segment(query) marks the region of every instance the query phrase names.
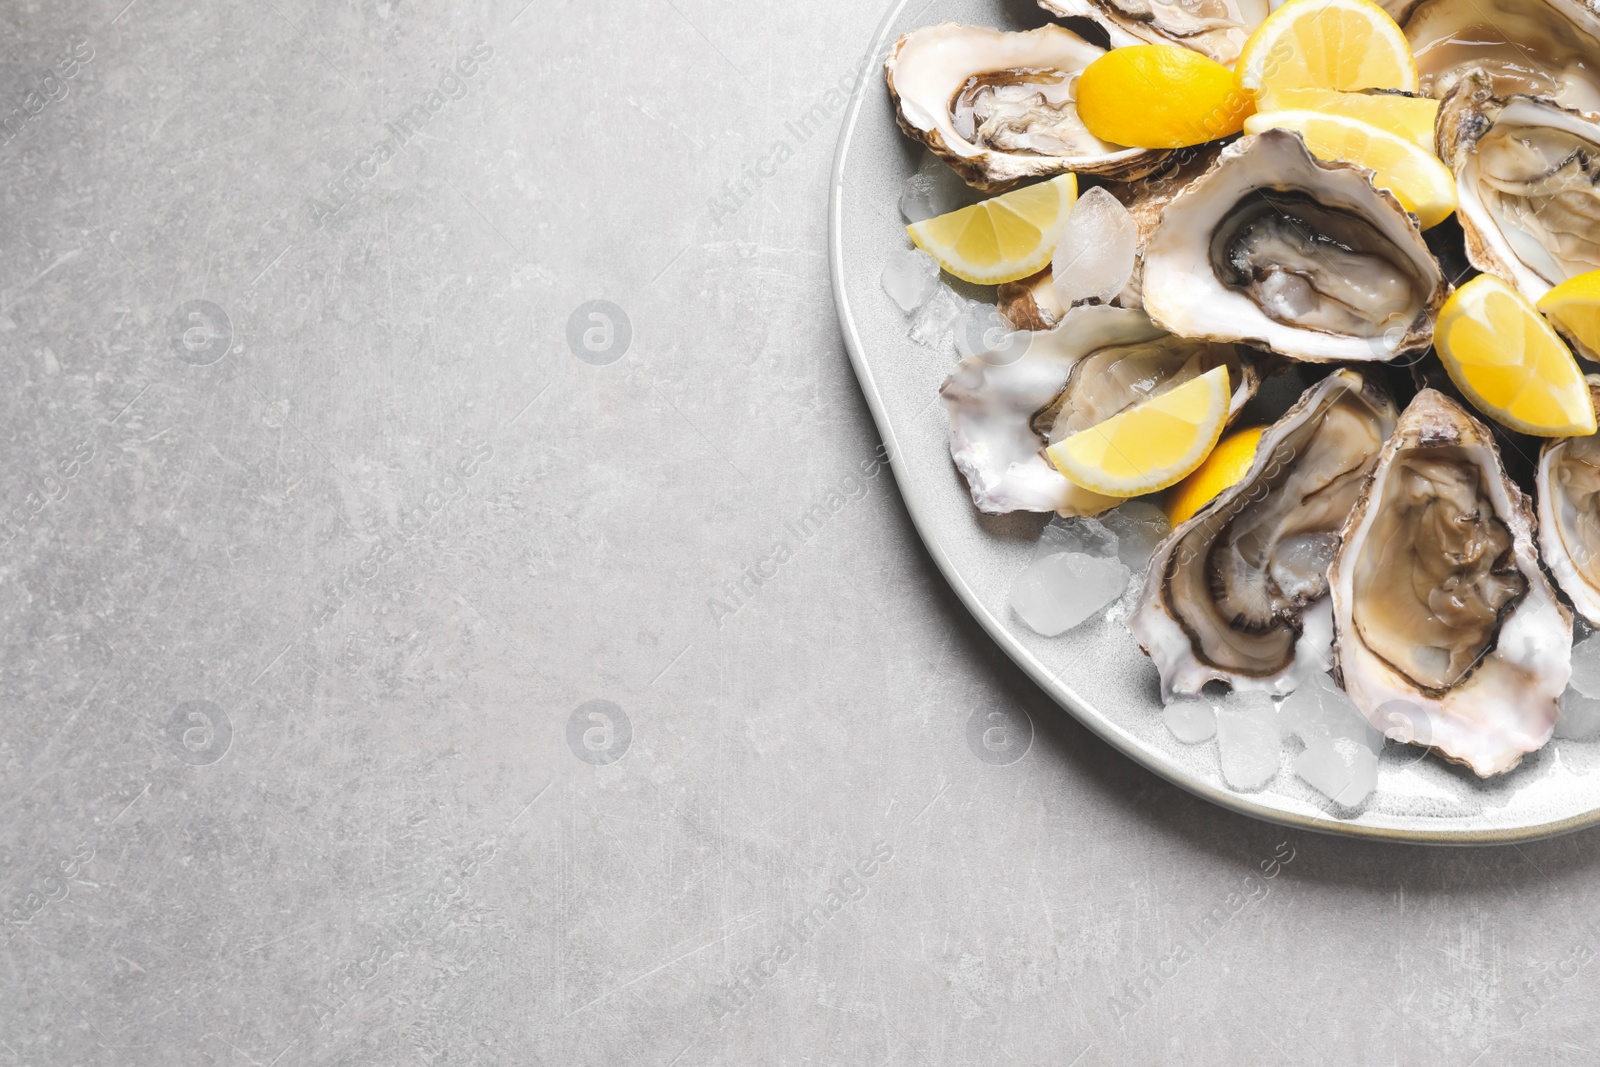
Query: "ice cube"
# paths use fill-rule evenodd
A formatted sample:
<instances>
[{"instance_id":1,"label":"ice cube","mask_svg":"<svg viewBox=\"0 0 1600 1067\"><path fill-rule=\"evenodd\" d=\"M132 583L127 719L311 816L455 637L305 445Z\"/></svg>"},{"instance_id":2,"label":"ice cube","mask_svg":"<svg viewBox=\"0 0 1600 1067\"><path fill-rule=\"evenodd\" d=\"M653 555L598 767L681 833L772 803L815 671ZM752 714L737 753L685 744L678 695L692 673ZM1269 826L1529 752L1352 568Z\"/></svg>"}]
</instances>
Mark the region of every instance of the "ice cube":
<instances>
[{"instance_id":1,"label":"ice cube","mask_svg":"<svg viewBox=\"0 0 1600 1067\"><path fill-rule=\"evenodd\" d=\"M934 154L926 152L918 170L903 182L900 203L900 210L908 223L916 223L976 203L983 196L970 187L947 165Z\"/></svg>"},{"instance_id":2,"label":"ice cube","mask_svg":"<svg viewBox=\"0 0 1600 1067\"><path fill-rule=\"evenodd\" d=\"M1382 733L1372 727L1350 699L1325 672L1317 672L1312 674L1284 699L1281 710L1282 726L1293 733L1308 747L1343 740L1359 743L1374 754L1381 752L1385 741Z\"/></svg>"},{"instance_id":3,"label":"ice cube","mask_svg":"<svg viewBox=\"0 0 1600 1067\"><path fill-rule=\"evenodd\" d=\"M1257 692L1236 692L1228 695L1216 712L1218 745L1222 776L1231 788L1242 791L1253 791L1262 788L1277 775L1280 764L1281 735L1277 709L1269 694Z\"/></svg>"},{"instance_id":4,"label":"ice cube","mask_svg":"<svg viewBox=\"0 0 1600 1067\"><path fill-rule=\"evenodd\" d=\"M1080 624L1103 609L1120 595L1128 580L1129 572L1119 561L1072 552L1059 552L1032 562L1013 583L1010 593L1010 605L1017 616L1032 629L1045 636L1056 636Z\"/></svg>"},{"instance_id":5,"label":"ice cube","mask_svg":"<svg viewBox=\"0 0 1600 1067\"><path fill-rule=\"evenodd\" d=\"M1571 657L1572 667L1570 686L1584 696L1600 698L1600 640L1592 636L1588 636L1573 646Z\"/></svg>"},{"instance_id":6,"label":"ice cube","mask_svg":"<svg viewBox=\"0 0 1600 1067\"><path fill-rule=\"evenodd\" d=\"M1329 741L1320 740L1309 746L1291 762L1293 771L1319 792L1340 806L1348 808L1359 806L1369 796L1376 784L1378 764L1377 755L1366 745L1346 737L1339 737Z\"/></svg>"},{"instance_id":7,"label":"ice cube","mask_svg":"<svg viewBox=\"0 0 1600 1067\"><path fill-rule=\"evenodd\" d=\"M1098 517L1104 527L1116 535L1119 557L1137 576L1144 573L1157 546L1170 533L1171 525L1159 507L1142 500L1130 500Z\"/></svg>"},{"instance_id":8,"label":"ice cube","mask_svg":"<svg viewBox=\"0 0 1600 1067\"><path fill-rule=\"evenodd\" d=\"M1023 354L1031 340L1031 334L1026 331L1015 331L994 305L969 299L954 327L956 351L962 359L982 356L985 362L993 366L1004 366L1013 362Z\"/></svg>"},{"instance_id":9,"label":"ice cube","mask_svg":"<svg viewBox=\"0 0 1600 1067\"><path fill-rule=\"evenodd\" d=\"M940 269L936 260L920 248L898 249L891 254L881 274L881 282L885 290L902 310L909 313L921 307L934 292L939 283Z\"/></svg>"},{"instance_id":10,"label":"ice cube","mask_svg":"<svg viewBox=\"0 0 1600 1067\"><path fill-rule=\"evenodd\" d=\"M944 349L949 344L953 328L964 309L964 300L946 285L941 282L932 294L914 315L909 335L914 342L937 349Z\"/></svg>"},{"instance_id":11,"label":"ice cube","mask_svg":"<svg viewBox=\"0 0 1600 1067\"><path fill-rule=\"evenodd\" d=\"M1136 227L1127 209L1111 194L1101 187L1095 187L1082 195L1070 211L1063 234L1054 253L1052 271L1054 289L1064 308L1094 298L1108 302L1122 292L1132 277L1138 240Z\"/></svg>"},{"instance_id":12,"label":"ice cube","mask_svg":"<svg viewBox=\"0 0 1600 1067\"><path fill-rule=\"evenodd\" d=\"M1561 716L1555 727L1554 735L1559 738L1578 740L1592 740L1600 735L1600 700L1586 695L1570 686L1560 697Z\"/></svg>"},{"instance_id":13,"label":"ice cube","mask_svg":"<svg viewBox=\"0 0 1600 1067\"><path fill-rule=\"evenodd\" d=\"M1035 547L1033 558L1037 560L1045 556L1061 552L1080 553L1103 559L1116 558L1119 553L1119 538L1100 519L1092 517L1064 517L1056 516L1046 525Z\"/></svg>"},{"instance_id":14,"label":"ice cube","mask_svg":"<svg viewBox=\"0 0 1600 1067\"><path fill-rule=\"evenodd\" d=\"M1174 697L1162 710L1162 720L1177 740L1186 744L1197 744L1210 739L1217 733L1217 717L1214 702L1204 697L1180 697Z\"/></svg>"}]
</instances>

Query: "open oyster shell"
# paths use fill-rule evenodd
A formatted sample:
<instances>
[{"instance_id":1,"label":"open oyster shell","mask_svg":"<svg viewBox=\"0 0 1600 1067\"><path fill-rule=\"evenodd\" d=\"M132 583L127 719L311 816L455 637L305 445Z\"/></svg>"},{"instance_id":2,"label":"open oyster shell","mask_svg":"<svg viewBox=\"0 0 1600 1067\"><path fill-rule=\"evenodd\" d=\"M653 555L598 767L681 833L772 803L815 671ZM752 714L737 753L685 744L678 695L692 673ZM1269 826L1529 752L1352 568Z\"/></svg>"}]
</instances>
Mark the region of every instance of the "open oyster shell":
<instances>
[{"instance_id":1,"label":"open oyster shell","mask_svg":"<svg viewBox=\"0 0 1600 1067\"><path fill-rule=\"evenodd\" d=\"M1231 67L1249 36L1266 18L1269 13L1281 5L1281 0L1088 0L1039 0L1040 6L1058 17L1088 17L1106 29L1113 47L1135 44L1174 44L1186 46ZM1380 5L1401 22L1416 0L1380 0Z\"/></svg>"},{"instance_id":2,"label":"open oyster shell","mask_svg":"<svg viewBox=\"0 0 1600 1067\"><path fill-rule=\"evenodd\" d=\"M1542 448L1536 476L1540 554L1559 587L1589 623L1600 627L1600 435L1550 440ZM1592 398L1600 404L1600 376L1587 377Z\"/></svg>"},{"instance_id":3,"label":"open oyster shell","mask_svg":"<svg viewBox=\"0 0 1600 1067\"><path fill-rule=\"evenodd\" d=\"M1549 100L1517 95L1505 101L1494 96L1489 76L1479 70L1465 73L1441 106L1437 127L1439 153L1456 174L1459 200L1458 212L1471 264L1515 286L1528 300L1536 302L1556 284L1600 266L1600 116L1566 109Z\"/></svg>"},{"instance_id":4,"label":"open oyster shell","mask_svg":"<svg viewBox=\"0 0 1600 1067\"><path fill-rule=\"evenodd\" d=\"M1197 694L1209 681L1224 681L1237 691L1263 691L1280 695L1293 691L1311 669L1325 669L1326 662L1305 663L1299 643L1306 613L1328 596L1326 572L1342 527L1397 420L1396 407L1384 389L1362 371L1341 368L1306 391L1290 410L1264 433L1248 475L1170 533L1154 554L1130 629L1160 673L1163 697Z\"/></svg>"},{"instance_id":5,"label":"open oyster shell","mask_svg":"<svg viewBox=\"0 0 1600 1067\"><path fill-rule=\"evenodd\" d=\"M1334 612L1336 666L1346 692L1371 723L1392 739L1426 746L1486 777L1508 771L1550 739L1559 711L1557 702L1571 675L1572 620L1539 567L1530 501L1506 475L1488 428L1440 392L1424 388L1407 407L1349 517L1329 577Z\"/></svg>"},{"instance_id":6,"label":"open oyster shell","mask_svg":"<svg viewBox=\"0 0 1600 1067\"><path fill-rule=\"evenodd\" d=\"M1154 321L1181 336L1245 342L1303 361L1379 361L1428 348L1447 286L1414 218L1388 192L1374 187L1370 171L1348 164L1315 159L1295 132L1271 130L1241 139L1223 150L1214 166L1172 198L1144 249L1141 289L1145 308Z\"/></svg>"},{"instance_id":7,"label":"open oyster shell","mask_svg":"<svg viewBox=\"0 0 1600 1067\"><path fill-rule=\"evenodd\" d=\"M1498 96L1529 95L1552 98L1564 106L1592 111L1600 110L1600 6L1593 0L1424 0L1401 22L1417 61L1421 91L1439 98L1446 96L1467 72L1478 70L1488 75L1493 92Z\"/></svg>"},{"instance_id":8,"label":"open oyster shell","mask_svg":"<svg viewBox=\"0 0 1600 1067\"><path fill-rule=\"evenodd\" d=\"M1047 445L1222 364L1236 385L1230 408L1230 419L1255 392L1259 380L1248 355L1237 346L1179 339L1156 327L1141 311L1100 305L1087 305L1072 309L1052 331L1011 336L1001 350L962 360L943 384L940 394L949 415L952 458L969 483L974 503L982 512L1055 511L1064 516L1099 514L1122 501L1085 490L1064 478L1042 454Z\"/></svg>"},{"instance_id":9,"label":"open oyster shell","mask_svg":"<svg viewBox=\"0 0 1600 1067\"><path fill-rule=\"evenodd\" d=\"M1000 190L1022 179L1072 172L1120 178L1136 177L1159 165L1163 152L1109 144L1091 135L1076 113L1075 96L1078 75L1104 51L1062 27L1049 25L1025 32L1009 32L983 27L946 23L909 32L899 39L885 64L887 82L902 130L942 158L970 184L985 191Z\"/></svg>"}]
</instances>

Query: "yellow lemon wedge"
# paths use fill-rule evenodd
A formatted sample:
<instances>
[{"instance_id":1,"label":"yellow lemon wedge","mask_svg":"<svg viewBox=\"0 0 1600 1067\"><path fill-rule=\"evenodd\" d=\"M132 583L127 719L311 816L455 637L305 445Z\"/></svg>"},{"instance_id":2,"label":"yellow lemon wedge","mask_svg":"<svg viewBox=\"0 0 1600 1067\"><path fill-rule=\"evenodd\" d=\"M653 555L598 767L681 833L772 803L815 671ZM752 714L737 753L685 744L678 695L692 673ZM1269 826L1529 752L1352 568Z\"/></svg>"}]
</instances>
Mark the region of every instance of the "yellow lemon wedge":
<instances>
[{"instance_id":1,"label":"yellow lemon wedge","mask_svg":"<svg viewBox=\"0 0 1600 1067\"><path fill-rule=\"evenodd\" d=\"M1077 195L1077 176L1068 173L1044 182L1011 191L972 206L909 225L907 230L915 245L935 258L944 270L957 277L976 284L996 284L1025 278L1048 266Z\"/></svg>"},{"instance_id":2,"label":"yellow lemon wedge","mask_svg":"<svg viewBox=\"0 0 1600 1067\"><path fill-rule=\"evenodd\" d=\"M1457 207L1457 188L1453 173L1429 150L1423 149L1412 141L1354 118L1305 110L1261 112L1245 120L1245 131L1252 134L1275 128L1289 129L1301 135L1312 154L1326 160L1343 160L1373 170L1375 184L1392 192L1405 208L1418 216L1421 227L1425 229L1444 221Z\"/></svg>"},{"instance_id":3,"label":"yellow lemon wedge","mask_svg":"<svg viewBox=\"0 0 1600 1067\"><path fill-rule=\"evenodd\" d=\"M1191 518L1210 502L1243 479L1253 465L1258 445L1266 427L1258 426L1234 431L1221 439L1195 471L1173 487L1164 504L1164 510L1171 524L1175 526Z\"/></svg>"},{"instance_id":4,"label":"yellow lemon wedge","mask_svg":"<svg viewBox=\"0 0 1600 1067\"><path fill-rule=\"evenodd\" d=\"M1236 134L1253 105L1251 99L1238 89L1231 70L1193 49L1174 45L1133 45L1110 50L1084 68L1077 86L1076 104L1079 116L1092 135L1114 144L1153 149L1183 148Z\"/></svg>"},{"instance_id":5,"label":"yellow lemon wedge","mask_svg":"<svg viewBox=\"0 0 1600 1067\"><path fill-rule=\"evenodd\" d=\"M1403 31L1381 6L1368 0L1290 0L1271 14L1248 38L1234 67L1240 88L1252 94L1284 88L1315 88L1349 91L1371 88L1391 88L1415 92L1419 86L1416 62Z\"/></svg>"},{"instance_id":6,"label":"yellow lemon wedge","mask_svg":"<svg viewBox=\"0 0 1600 1067\"><path fill-rule=\"evenodd\" d=\"M1600 269L1576 276L1554 287L1538 301L1537 308L1572 345L1577 354L1592 361L1600 361Z\"/></svg>"},{"instance_id":7,"label":"yellow lemon wedge","mask_svg":"<svg viewBox=\"0 0 1600 1067\"><path fill-rule=\"evenodd\" d=\"M1315 88L1285 88L1265 91L1256 97L1257 111L1313 111L1356 119L1411 141L1429 153L1436 152L1435 131L1439 100L1391 93L1357 93Z\"/></svg>"},{"instance_id":8,"label":"yellow lemon wedge","mask_svg":"<svg viewBox=\"0 0 1600 1067\"><path fill-rule=\"evenodd\" d=\"M1129 498L1169 487L1194 471L1214 448L1227 418L1231 394L1226 366L1219 367L1048 447L1046 456L1067 479L1084 488L1108 497Z\"/></svg>"},{"instance_id":9,"label":"yellow lemon wedge","mask_svg":"<svg viewBox=\"0 0 1600 1067\"><path fill-rule=\"evenodd\" d=\"M1453 293L1441 310L1435 333L1435 346L1451 379L1482 413L1512 429L1538 437L1590 436L1597 431L1596 416L1588 387L1571 352L1532 305L1498 277L1485 274L1475 278Z\"/></svg>"}]
</instances>

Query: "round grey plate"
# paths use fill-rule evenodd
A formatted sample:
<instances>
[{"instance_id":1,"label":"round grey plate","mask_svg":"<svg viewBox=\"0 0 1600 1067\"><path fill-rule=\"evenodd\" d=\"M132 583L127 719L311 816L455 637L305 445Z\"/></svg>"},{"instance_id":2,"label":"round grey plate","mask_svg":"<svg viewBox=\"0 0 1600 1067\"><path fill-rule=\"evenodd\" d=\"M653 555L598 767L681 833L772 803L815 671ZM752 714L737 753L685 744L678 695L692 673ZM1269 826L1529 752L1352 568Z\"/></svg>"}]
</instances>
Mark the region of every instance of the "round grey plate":
<instances>
[{"instance_id":1,"label":"round grey plate","mask_svg":"<svg viewBox=\"0 0 1600 1067\"><path fill-rule=\"evenodd\" d=\"M955 358L952 351L936 351L908 339L908 319L883 291L878 277L891 252L909 245L898 208L901 182L917 168L923 150L900 133L881 73L881 62L896 37L915 27L949 20L1012 29L1028 28L1045 20L1019 0L900 0L879 30L860 86L845 114L834 167L829 221L830 261L838 313L854 367L883 438L910 514L931 555L967 607L1010 657L1059 703L1112 746L1191 793L1252 817L1314 830L1399 841L1457 844L1509 843L1557 834L1600 822L1600 744L1555 740L1508 775L1487 782L1412 747L1390 743L1382 758L1377 789L1360 810L1337 810L1290 771L1287 745L1281 772L1265 790L1247 794L1233 791L1220 779L1215 740L1189 747L1176 741L1161 722L1156 671L1121 624L1101 618L1057 638L1043 638L1022 625L1006 606L1009 586L1026 564L1047 516L986 517L976 511L948 452L946 415L936 395Z\"/></svg>"}]
</instances>

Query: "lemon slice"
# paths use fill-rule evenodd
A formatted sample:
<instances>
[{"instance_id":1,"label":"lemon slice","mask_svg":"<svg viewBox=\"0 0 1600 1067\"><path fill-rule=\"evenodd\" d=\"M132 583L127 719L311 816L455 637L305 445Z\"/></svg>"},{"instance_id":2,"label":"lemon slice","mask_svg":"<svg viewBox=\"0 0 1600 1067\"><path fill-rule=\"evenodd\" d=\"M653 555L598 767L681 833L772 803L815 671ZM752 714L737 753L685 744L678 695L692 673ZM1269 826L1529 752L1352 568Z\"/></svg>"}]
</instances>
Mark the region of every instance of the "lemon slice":
<instances>
[{"instance_id":1,"label":"lemon slice","mask_svg":"<svg viewBox=\"0 0 1600 1067\"><path fill-rule=\"evenodd\" d=\"M1510 428L1528 434L1547 437L1591 435L1597 431L1596 417L1589 389L1571 352L1537 310L1501 279L1485 273L1462 286L1444 304L1434 333L1437 350L1451 379L1481 412Z\"/></svg>"},{"instance_id":2,"label":"lemon slice","mask_svg":"<svg viewBox=\"0 0 1600 1067\"><path fill-rule=\"evenodd\" d=\"M1048 447L1047 458L1071 482L1105 496L1127 498L1166 488L1192 473L1213 449L1227 418L1231 394L1226 366L1221 366Z\"/></svg>"},{"instance_id":3,"label":"lemon slice","mask_svg":"<svg viewBox=\"0 0 1600 1067\"><path fill-rule=\"evenodd\" d=\"M1251 116L1243 126L1251 134L1278 127L1300 133L1311 153L1323 159L1348 161L1374 171L1374 184L1391 191L1406 209L1417 215L1424 230L1447 219L1457 206L1457 188L1453 173L1431 152L1405 138L1353 118L1305 110L1264 112Z\"/></svg>"},{"instance_id":4,"label":"lemon slice","mask_svg":"<svg viewBox=\"0 0 1600 1067\"><path fill-rule=\"evenodd\" d=\"M1418 87L1417 64L1402 30L1382 8L1369 0L1290 0L1271 14L1247 40L1234 67L1240 88L1255 93L1285 88L1315 88L1351 91L1368 88L1392 88L1415 92Z\"/></svg>"},{"instance_id":5,"label":"lemon slice","mask_svg":"<svg viewBox=\"0 0 1600 1067\"><path fill-rule=\"evenodd\" d=\"M1436 150L1435 130L1439 101L1430 98L1407 96L1396 93L1355 93L1313 88L1285 88L1265 91L1257 95L1257 111L1306 110L1347 117L1365 122L1411 141L1430 153Z\"/></svg>"},{"instance_id":6,"label":"lemon slice","mask_svg":"<svg viewBox=\"0 0 1600 1067\"><path fill-rule=\"evenodd\" d=\"M995 284L1022 279L1047 267L1078 193L1076 176L1069 173L1039 184L1020 188L983 202L907 226L907 231L917 246L935 258L944 270L961 279L978 284Z\"/></svg>"},{"instance_id":7,"label":"lemon slice","mask_svg":"<svg viewBox=\"0 0 1600 1067\"><path fill-rule=\"evenodd\" d=\"M1553 288L1538 301L1537 307L1563 336L1570 341L1577 354L1593 361L1600 361L1600 269L1574 277Z\"/></svg>"},{"instance_id":8,"label":"lemon slice","mask_svg":"<svg viewBox=\"0 0 1600 1067\"><path fill-rule=\"evenodd\" d=\"M1243 479L1253 464L1258 445L1266 427L1258 426L1232 432L1220 440L1196 470L1174 487L1165 502L1164 510L1173 527L1188 520L1219 495Z\"/></svg>"},{"instance_id":9,"label":"lemon slice","mask_svg":"<svg viewBox=\"0 0 1600 1067\"><path fill-rule=\"evenodd\" d=\"M1137 45L1114 48L1089 64L1079 78L1076 100L1078 115L1092 135L1114 144L1153 149L1186 148L1237 133L1253 105L1249 97L1238 89L1231 71L1207 56L1186 47L1171 45Z\"/></svg>"}]
</instances>

